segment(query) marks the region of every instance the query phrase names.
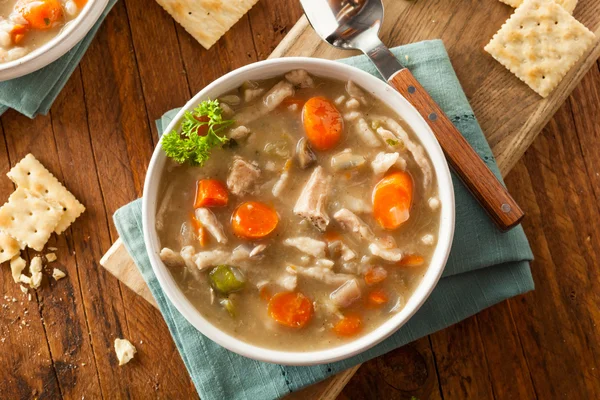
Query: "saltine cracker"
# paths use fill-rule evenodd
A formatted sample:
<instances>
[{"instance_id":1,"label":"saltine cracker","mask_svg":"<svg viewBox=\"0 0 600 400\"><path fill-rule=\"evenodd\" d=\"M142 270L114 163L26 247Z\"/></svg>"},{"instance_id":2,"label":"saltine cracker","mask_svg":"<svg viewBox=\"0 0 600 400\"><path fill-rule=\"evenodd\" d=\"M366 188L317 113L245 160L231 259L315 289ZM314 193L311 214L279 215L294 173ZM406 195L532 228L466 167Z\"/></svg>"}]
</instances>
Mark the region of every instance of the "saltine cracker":
<instances>
[{"instance_id":1,"label":"saltine cracker","mask_svg":"<svg viewBox=\"0 0 600 400\"><path fill-rule=\"evenodd\" d=\"M59 222L64 212L62 208L45 200L40 196L22 187L18 187L11 195L7 203L0 207L0 228L4 233L8 234L20 242L37 251L41 251Z\"/></svg>"},{"instance_id":2,"label":"saltine cracker","mask_svg":"<svg viewBox=\"0 0 600 400\"><path fill-rule=\"evenodd\" d=\"M572 14L578 2L578 0L554 0L555 2L561 6L568 12ZM514 8L516 8L522 5L524 1L525 0L499 0L502 2Z\"/></svg>"},{"instance_id":3,"label":"saltine cracker","mask_svg":"<svg viewBox=\"0 0 600 400\"><path fill-rule=\"evenodd\" d=\"M32 154L28 154L7 173L8 177L19 187L23 187L40 195L50 202L55 203L63 207L64 213L55 229L56 234L60 234L70 226L76 218L80 216L86 208L53 176Z\"/></svg>"},{"instance_id":4,"label":"saltine cracker","mask_svg":"<svg viewBox=\"0 0 600 400\"><path fill-rule=\"evenodd\" d=\"M571 68L578 60L591 46L595 40L595 35L566 11L552 0L526 0L522 4L502 27L485 48L493 57L543 97L547 97L552 90L557 86Z\"/></svg>"},{"instance_id":5,"label":"saltine cracker","mask_svg":"<svg viewBox=\"0 0 600 400\"><path fill-rule=\"evenodd\" d=\"M204 47L208 49L221 37L243 16L247 13L258 0L158 0L156 1Z\"/></svg>"}]
</instances>

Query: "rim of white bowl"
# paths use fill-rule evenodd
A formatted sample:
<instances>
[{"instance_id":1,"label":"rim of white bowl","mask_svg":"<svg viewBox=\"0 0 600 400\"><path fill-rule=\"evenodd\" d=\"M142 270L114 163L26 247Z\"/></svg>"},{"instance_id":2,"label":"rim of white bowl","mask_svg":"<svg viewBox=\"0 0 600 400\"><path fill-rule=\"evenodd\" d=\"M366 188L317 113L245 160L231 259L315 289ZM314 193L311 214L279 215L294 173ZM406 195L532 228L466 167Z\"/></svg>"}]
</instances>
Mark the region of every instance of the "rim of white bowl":
<instances>
[{"instance_id":1,"label":"rim of white bowl","mask_svg":"<svg viewBox=\"0 0 600 400\"><path fill-rule=\"evenodd\" d=\"M185 110L191 109L215 91L213 98L238 86L237 79L256 79L247 75L255 73L273 77L297 68L307 69L311 74L341 80L350 75L361 86L377 87L379 95L368 89L376 98L391 96L405 108L401 112L398 107L389 106L399 115L411 113L411 118L419 123L409 125L421 141L430 157L437 177L438 193L441 204L440 226L436 248L430 265L416 289L402 310L374 330L354 340L339 346L311 351L291 351L275 350L253 345L232 336L216 327L197 310L183 293L159 257L160 248L155 226L158 188L163 169L156 169L167 160L158 144L152 156L145 181L142 209L144 240L151 264L162 289L169 300L186 319L205 336L222 346L238 354L261 361L287 365L313 365L329 363L345 359L366 351L390 336L405 324L425 302L441 277L447 261L454 233L455 212L454 195L450 172L442 150L426 122L410 104L397 92L384 82L357 68L329 60L300 57L290 57L257 62L232 71L208 85L186 104L164 131L169 132L176 127ZM335 76L321 72L327 69L337 70ZM263 71L281 70L271 74Z\"/></svg>"},{"instance_id":2,"label":"rim of white bowl","mask_svg":"<svg viewBox=\"0 0 600 400\"><path fill-rule=\"evenodd\" d=\"M36 71L50 64L65 54L83 39L97 21L108 4L108 0L89 0L76 18L68 23L66 27L57 35L49 41L43 45L22 57L5 63L0 63L0 81L4 81L20 77Z\"/></svg>"}]
</instances>

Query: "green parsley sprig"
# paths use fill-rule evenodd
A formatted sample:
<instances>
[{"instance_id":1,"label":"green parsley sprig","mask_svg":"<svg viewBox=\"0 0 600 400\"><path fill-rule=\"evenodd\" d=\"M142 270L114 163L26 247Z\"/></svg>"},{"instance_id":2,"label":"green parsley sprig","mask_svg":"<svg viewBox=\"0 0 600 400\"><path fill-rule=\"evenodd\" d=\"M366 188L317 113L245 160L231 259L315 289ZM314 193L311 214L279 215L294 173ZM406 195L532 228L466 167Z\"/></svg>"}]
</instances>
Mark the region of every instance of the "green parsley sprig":
<instances>
[{"instance_id":1,"label":"green parsley sprig","mask_svg":"<svg viewBox=\"0 0 600 400\"><path fill-rule=\"evenodd\" d=\"M181 131L180 133L174 130L169 133L164 135L161 142L163 150L167 156L180 164L187 162L194 166L202 166L210 156L212 148L226 144L230 140L226 137L218 134L234 123L234 120L223 120L222 115L222 109L219 104L218 100L206 100L201 103L191 112L186 112L180 125Z\"/></svg>"}]
</instances>

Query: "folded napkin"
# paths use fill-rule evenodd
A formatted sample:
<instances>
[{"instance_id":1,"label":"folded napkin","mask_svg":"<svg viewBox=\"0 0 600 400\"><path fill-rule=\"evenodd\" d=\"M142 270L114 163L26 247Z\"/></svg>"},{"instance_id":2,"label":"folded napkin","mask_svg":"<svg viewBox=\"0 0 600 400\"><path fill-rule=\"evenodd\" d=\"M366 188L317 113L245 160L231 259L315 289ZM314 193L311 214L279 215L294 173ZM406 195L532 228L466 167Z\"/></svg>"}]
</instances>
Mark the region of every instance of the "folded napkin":
<instances>
[{"instance_id":1,"label":"folded napkin","mask_svg":"<svg viewBox=\"0 0 600 400\"><path fill-rule=\"evenodd\" d=\"M532 290L534 286L528 263L533 257L523 229L519 226L507 233L500 233L458 178L452 175L456 199L456 230L449 260L442 278L428 300L409 322L389 338L373 348L347 360L325 365L306 367L290 367L255 361L238 355L221 347L199 333L173 306L162 291L152 269L145 249L142 232L141 201L137 200L117 211L114 216L115 224L126 247L145 279L157 302L202 400L223 399L274 399L312 384L348 368L383 354L426 335L449 326L507 298ZM471 144L500 179L500 174L491 151L456 77L442 42L438 40L412 44L392 49L395 56L408 66L416 77L440 105ZM339 61L357 67L377 76L376 70L363 55ZM158 131L162 132L178 110L173 110L157 121Z\"/></svg>"},{"instance_id":2,"label":"folded napkin","mask_svg":"<svg viewBox=\"0 0 600 400\"><path fill-rule=\"evenodd\" d=\"M0 83L0 115L11 108L32 119L38 114L47 114L52 104L81 60L104 19L117 0L109 0L106 8L86 36L67 53L52 63L39 70L24 76Z\"/></svg>"}]
</instances>

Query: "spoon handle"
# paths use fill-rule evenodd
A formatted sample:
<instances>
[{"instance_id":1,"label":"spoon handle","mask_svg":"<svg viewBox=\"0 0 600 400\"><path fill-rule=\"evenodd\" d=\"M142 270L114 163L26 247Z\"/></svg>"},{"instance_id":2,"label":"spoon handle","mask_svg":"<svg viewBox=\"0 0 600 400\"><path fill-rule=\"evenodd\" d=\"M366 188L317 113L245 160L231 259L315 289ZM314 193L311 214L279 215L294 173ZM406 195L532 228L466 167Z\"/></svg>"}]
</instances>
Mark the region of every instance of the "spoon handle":
<instances>
[{"instance_id":1,"label":"spoon handle","mask_svg":"<svg viewBox=\"0 0 600 400\"><path fill-rule=\"evenodd\" d=\"M524 213L516 202L458 130L407 68L404 68L396 73L387 82L401 93L417 110L425 120L432 130L441 146L450 164L461 179L500 229L509 230L520 222L524 216Z\"/></svg>"}]
</instances>

